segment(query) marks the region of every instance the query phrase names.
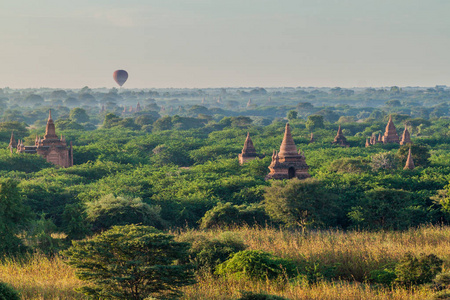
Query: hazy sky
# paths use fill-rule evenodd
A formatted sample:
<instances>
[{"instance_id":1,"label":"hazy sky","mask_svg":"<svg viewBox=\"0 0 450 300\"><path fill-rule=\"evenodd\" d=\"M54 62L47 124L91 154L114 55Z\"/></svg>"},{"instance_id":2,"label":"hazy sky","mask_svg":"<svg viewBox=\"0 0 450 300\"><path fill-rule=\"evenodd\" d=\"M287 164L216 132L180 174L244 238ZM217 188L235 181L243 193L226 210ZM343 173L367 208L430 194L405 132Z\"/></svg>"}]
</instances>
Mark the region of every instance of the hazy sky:
<instances>
[{"instance_id":1,"label":"hazy sky","mask_svg":"<svg viewBox=\"0 0 450 300\"><path fill-rule=\"evenodd\" d=\"M0 87L22 88L39 87L80 88L84 86L95 87L111 87L115 85L111 75L115 69L125 69L131 74L124 87L135 88L170 87L317 86L346 87L369 86L433 86L437 84L450 84L450 0L187 0L0 0Z\"/></svg>"}]
</instances>

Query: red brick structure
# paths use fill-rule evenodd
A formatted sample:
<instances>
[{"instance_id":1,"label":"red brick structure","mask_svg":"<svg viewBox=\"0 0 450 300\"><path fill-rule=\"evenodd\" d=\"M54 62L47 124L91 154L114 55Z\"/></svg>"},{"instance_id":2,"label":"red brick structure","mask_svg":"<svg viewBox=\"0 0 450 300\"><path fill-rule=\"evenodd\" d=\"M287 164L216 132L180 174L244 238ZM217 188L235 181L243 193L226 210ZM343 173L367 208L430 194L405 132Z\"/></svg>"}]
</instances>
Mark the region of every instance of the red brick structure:
<instances>
[{"instance_id":1,"label":"red brick structure","mask_svg":"<svg viewBox=\"0 0 450 300\"><path fill-rule=\"evenodd\" d=\"M238 155L239 161L240 164L244 164L246 162L254 159L258 157L256 150L250 137L249 133L247 133L247 137L245 141L244 146L242 150L241 154Z\"/></svg>"},{"instance_id":2,"label":"red brick structure","mask_svg":"<svg viewBox=\"0 0 450 300\"><path fill-rule=\"evenodd\" d=\"M392 120L392 116L390 114L389 119L389 120L385 130L384 136L382 137L382 141L384 144L391 143L399 143L399 138L394 124Z\"/></svg>"},{"instance_id":3,"label":"red brick structure","mask_svg":"<svg viewBox=\"0 0 450 300\"><path fill-rule=\"evenodd\" d=\"M403 133L402 136L400 143L400 145L404 145L410 143L412 143L410 136L410 134L405 124L405 128Z\"/></svg>"},{"instance_id":4,"label":"red brick structure","mask_svg":"<svg viewBox=\"0 0 450 300\"><path fill-rule=\"evenodd\" d=\"M270 172L266 177L265 180L274 179L290 179L295 177L299 179L303 179L311 177L308 171L309 168L306 162L305 156L299 151L297 154L297 149L292 137L290 128L289 124L286 124L285 132L283 140L279 152L274 151L272 157L272 161L268 168L269 168Z\"/></svg>"},{"instance_id":5,"label":"red brick structure","mask_svg":"<svg viewBox=\"0 0 450 300\"><path fill-rule=\"evenodd\" d=\"M68 167L73 166L73 152L72 143L70 143L70 147L68 147L66 142L65 137L61 136L59 139L56 134L55 125L52 119L51 115L51 111L49 111L49 117L47 123L46 132L43 139L36 136L35 145L33 146L24 146L22 141L19 141L17 148L17 153L28 153L33 154L37 153L48 161L56 165L63 167Z\"/></svg>"},{"instance_id":6,"label":"red brick structure","mask_svg":"<svg viewBox=\"0 0 450 300\"><path fill-rule=\"evenodd\" d=\"M409 150L407 159L404 169L405 170L410 169L408 170L413 170L415 167L411 152L411 147Z\"/></svg>"},{"instance_id":7,"label":"red brick structure","mask_svg":"<svg viewBox=\"0 0 450 300\"><path fill-rule=\"evenodd\" d=\"M337 133L337 135L336 135L332 144L335 144L344 147L348 147L350 146L342 132L342 131L340 124Z\"/></svg>"}]
</instances>

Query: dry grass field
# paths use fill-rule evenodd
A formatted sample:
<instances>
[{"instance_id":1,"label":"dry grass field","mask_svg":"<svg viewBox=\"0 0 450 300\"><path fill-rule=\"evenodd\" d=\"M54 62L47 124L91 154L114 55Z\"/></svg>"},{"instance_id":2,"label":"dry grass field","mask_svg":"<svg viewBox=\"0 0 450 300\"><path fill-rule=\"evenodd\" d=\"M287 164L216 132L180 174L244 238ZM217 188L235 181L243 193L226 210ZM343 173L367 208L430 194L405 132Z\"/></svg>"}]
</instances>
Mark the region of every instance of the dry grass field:
<instances>
[{"instance_id":1,"label":"dry grass field","mask_svg":"<svg viewBox=\"0 0 450 300\"><path fill-rule=\"evenodd\" d=\"M204 275L200 276L196 284L183 288L183 299L237 299L241 290L268 293L293 299L431 299L434 291L425 286L412 288L374 286L366 283L370 270L382 268L386 264L399 261L407 251L417 255L421 253L438 255L444 262L444 271L449 270L450 258L450 228L429 226L402 232L352 232L328 231L312 232L305 237L299 233L268 228L238 228L230 230L231 234L243 240L249 249L256 249L271 252L279 256L299 261L303 260L314 261L322 265L336 265L341 278L331 281L321 281L313 284L299 281L263 281L257 282ZM48 258L40 254L36 254L27 260L5 260L0 265L0 280L9 283L21 292L24 299L87 299L81 295L72 290L83 283L76 278L74 270L65 264L62 257ZM223 230L202 231L188 230L173 233L180 239L198 236L215 237L223 233Z\"/></svg>"}]
</instances>

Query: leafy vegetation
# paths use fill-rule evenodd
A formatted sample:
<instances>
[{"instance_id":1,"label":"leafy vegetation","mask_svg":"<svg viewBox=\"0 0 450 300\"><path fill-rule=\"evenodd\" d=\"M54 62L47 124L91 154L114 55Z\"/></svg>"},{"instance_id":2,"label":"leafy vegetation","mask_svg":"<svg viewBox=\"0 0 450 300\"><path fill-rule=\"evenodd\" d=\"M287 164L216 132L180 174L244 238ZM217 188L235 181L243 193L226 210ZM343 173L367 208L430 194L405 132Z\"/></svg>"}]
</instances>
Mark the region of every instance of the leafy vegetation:
<instances>
[{"instance_id":1,"label":"leafy vegetation","mask_svg":"<svg viewBox=\"0 0 450 300\"><path fill-rule=\"evenodd\" d=\"M450 90L444 87L428 88L352 89L278 88L181 90L123 90L91 89L86 87L79 90L30 89L24 90L0 90L0 204L0 232L4 241L0 246L3 259L14 265L26 266L32 252L44 253L59 268L60 251L68 248L73 240L79 245L93 241L117 226L153 226L166 232L153 234L176 236L168 238L185 244L185 255L179 262L194 264L197 290L188 285L181 288L189 298L204 292L213 298L212 284L231 299L240 297L239 290L252 292L249 297L279 295L288 299L327 298L319 289L337 291L332 282L339 282L339 289L358 292L366 298L382 298L395 288L405 295L423 295L413 286L420 285L431 295L431 287L423 287L424 283L446 292L444 273L449 266L446 251L430 249L450 238L438 229L413 229L424 225L447 226L450 221L450 166L449 111ZM57 131L74 144L74 166L66 169L55 167L37 155L12 153L7 147L11 132L26 145L33 145L37 136L42 136L50 107ZM286 121L289 121L297 148L304 152L312 180L265 181L273 150L279 149ZM268 288L250 278L242 279L251 289L243 288L232 274L241 272L231 261L245 254L262 263L260 278L268 278ZM413 143L405 145L379 143L365 148L366 138L383 134L389 114L395 123L400 136L405 125L411 134ZM241 166L237 159L248 131L260 157ZM331 144L339 124L351 147L343 148ZM71 280L68 288L62 283L59 288L71 298L79 297L70 290L83 284ZM404 234L416 242L418 248L406 247L400 251L396 240L406 242ZM416 166L415 170L403 170L409 148ZM427 230L433 231L434 240L422 251ZM19 290L29 299L34 291L22 286ZM292 295L277 288L277 284L295 290ZM283 268L278 269L269 262L287 262ZM307 287L310 294L300 294L298 286ZM367 246L370 239L375 239L378 244ZM397 251L382 246L395 244ZM311 246L317 253L306 249L305 245ZM339 248L341 244L347 245L346 251ZM363 250L357 242L367 245Z\"/></svg>"}]
</instances>

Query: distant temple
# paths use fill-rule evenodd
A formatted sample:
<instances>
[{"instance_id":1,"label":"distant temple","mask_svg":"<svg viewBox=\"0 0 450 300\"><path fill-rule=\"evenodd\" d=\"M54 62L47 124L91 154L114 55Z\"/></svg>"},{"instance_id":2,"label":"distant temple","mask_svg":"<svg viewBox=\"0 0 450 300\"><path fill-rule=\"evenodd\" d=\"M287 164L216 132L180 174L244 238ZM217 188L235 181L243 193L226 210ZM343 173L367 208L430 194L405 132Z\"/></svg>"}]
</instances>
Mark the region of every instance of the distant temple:
<instances>
[{"instance_id":1,"label":"distant temple","mask_svg":"<svg viewBox=\"0 0 450 300\"><path fill-rule=\"evenodd\" d=\"M43 139L37 136L36 137L34 146L24 146L21 140L16 144L17 149L17 153L21 153L38 154L44 158L49 162L62 167L68 167L73 166L73 152L72 143L70 143L70 147L68 149L65 137L58 138L56 134L55 125L52 119L51 115L51 111L49 111L49 116L46 127L46 131L45 135ZM11 151L15 143L14 134L12 133L10 142L9 147Z\"/></svg>"},{"instance_id":2,"label":"distant temple","mask_svg":"<svg viewBox=\"0 0 450 300\"><path fill-rule=\"evenodd\" d=\"M342 131L340 124L337 133L337 135L336 135L332 144L334 144L345 147L349 147L350 146L342 132Z\"/></svg>"},{"instance_id":3,"label":"distant temple","mask_svg":"<svg viewBox=\"0 0 450 300\"><path fill-rule=\"evenodd\" d=\"M136 108L134 108L131 106L128 107L128 110L126 105L124 105L122 112L122 114L128 114L132 113L141 112L142 110L142 109L139 102L138 101ZM102 112L104 111L102 107Z\"/></svg>"},{"instance_id":4,"label":"distant temple","mask_svg":"<svg viewBox=\"0 0 450 300\"><path fill-rule=\"evenodd\" d=\"M410 169L408 170L413 170L415 167L411 152L411 147L409 150L407 159L404 169L405 170Z\"/></svg>"},{"instance_id":5,"label":"distant temple","mask_svg":"<svg viewBox=\"0 0 450 300\"><path fill-rule=\"evenodd\" d=\"M399 143L399 138L394 124L392 120L392 116L390 114L389 119L389 120L385 130L384 136L382 137L382 141L384 144L391 143Z\"/></svg>"},{"instance_id":6,"label":"distant temple","mask_svg":"<svg viewBox=\"0 0 450 300\"><path fill-rule=\"evenodd\" d=\"M254 159L258 157L256 150L250 137L249 133L247 133L247 137L245 141L244 146L242 150L241 154L238 155L239 161L240 164L244 164L246 162Z\"/></svg>"},{"instance_id":7,"label":"distant temple","mask_svg":"<svg viewBox=\"0 0 450 300\"><path fill-rule=\"evenodd\" d=\"M405 128L403 133L402 136L400 143L400 145L405 145L409 143L412 143L410 136L410 134L405 124Z\"/></svg>"},{"instance_id":8,"label":"distant temple","mask_svg":"<svg viewBox=\"0 0 450 300\"><path fill-rule=\"evenodd\" d=\"M397 133L396 128L392 120L392 116L389 116L389 120L387 125L386 126L385 132L383 136L380 133L377 138L376 134L372 134L372 136L366 140L365 146L368 147L372 145L374 145L378 143L385 143L383 144L391 143L395 143L399 144L400 143L402 145L407 143L411 143L410 135L408 130L407 130L405 126L405 131L403 132L402 139L403 143L401 142Z\"/></svg>"},{"instance_id":9,"label":"distant temple","mask_svg":"<svg viewBox=\"0 0 450 300\"><path fill-rule=\"evenodd\" d=\"M290 128L289 124L286 124L285 132L283 140L279 152L274 151L272 157L272 161L269 167L270 173L266 176L265 180L274 179L290 179L295 177L299 179L305 179L311 177L308 171L309 167L306 163L305 157L300 150L297 154L297 149L292 137Z\"/></svg>"}]
</instances>

